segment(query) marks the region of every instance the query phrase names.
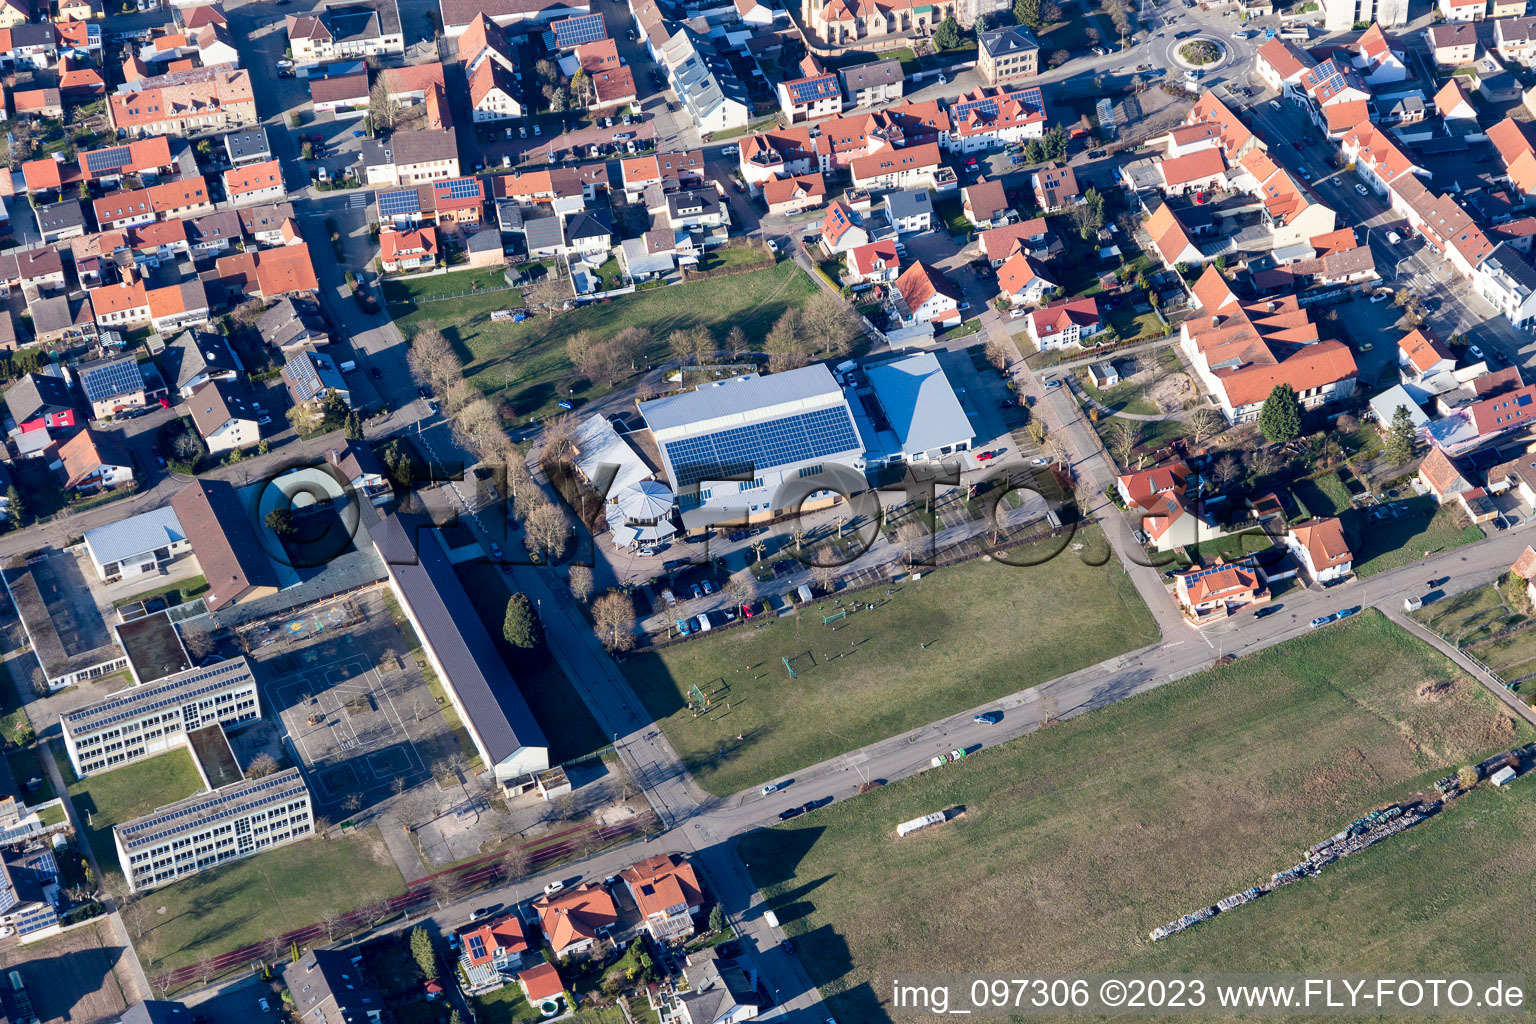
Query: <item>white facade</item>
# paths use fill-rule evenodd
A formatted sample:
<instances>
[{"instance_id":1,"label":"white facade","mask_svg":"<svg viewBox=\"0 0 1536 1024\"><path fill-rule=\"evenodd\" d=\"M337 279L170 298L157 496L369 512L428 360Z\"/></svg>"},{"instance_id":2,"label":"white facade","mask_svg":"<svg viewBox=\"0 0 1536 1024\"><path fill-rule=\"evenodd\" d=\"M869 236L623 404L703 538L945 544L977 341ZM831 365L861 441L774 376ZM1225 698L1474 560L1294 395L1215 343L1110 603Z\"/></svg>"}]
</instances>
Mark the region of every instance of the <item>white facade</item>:
<instances>
[{"instance_id":1,"label":"white facade","mask_svg":"<svg viewBox=\"0 0 1536 1024\"><path fill-rule=\"evenodd\" d=\"M137 892L162 885L269 848L303 839L314 834L310 794L297 767L273 775L247 780L158 809L146 817L114 827L113 834L119 860L132 891Z\"/></svg>"},{"instance_id":2,"label":"white facade","mask_svg":"<svg viewBox=\"0 0 1536 1024\"><path fill-rule=\"evenodd\" d=\"M206 668L192 668L151 684L124 690L98 703L67 713L61 717L62 734L76 775L82 777L185 744L187 731L216 722L228 725L258 717L260 713L256 680L244 656Z\"/></svg>"}]
</instances>

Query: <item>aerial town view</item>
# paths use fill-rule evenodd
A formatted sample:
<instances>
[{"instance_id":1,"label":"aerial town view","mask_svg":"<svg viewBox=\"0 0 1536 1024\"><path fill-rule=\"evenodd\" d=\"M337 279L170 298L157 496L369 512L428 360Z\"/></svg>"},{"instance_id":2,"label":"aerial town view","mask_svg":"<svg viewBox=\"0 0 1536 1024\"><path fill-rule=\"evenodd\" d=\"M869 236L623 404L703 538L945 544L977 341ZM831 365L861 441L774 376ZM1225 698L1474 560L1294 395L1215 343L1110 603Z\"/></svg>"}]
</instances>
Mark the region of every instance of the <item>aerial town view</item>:
<instances>
[{"instance_id":1,"label":"aerial town view","mask_svg":"<svg viewBox=\"0 0 1536 1024\"><path fill-rule=\"evenodd\" d=\"M0 1024L867 1024L948 1017L1536 1019L1536 509L1536 7L1520 0L360 0L0 0Z\"/></svg>"}]
</instances>

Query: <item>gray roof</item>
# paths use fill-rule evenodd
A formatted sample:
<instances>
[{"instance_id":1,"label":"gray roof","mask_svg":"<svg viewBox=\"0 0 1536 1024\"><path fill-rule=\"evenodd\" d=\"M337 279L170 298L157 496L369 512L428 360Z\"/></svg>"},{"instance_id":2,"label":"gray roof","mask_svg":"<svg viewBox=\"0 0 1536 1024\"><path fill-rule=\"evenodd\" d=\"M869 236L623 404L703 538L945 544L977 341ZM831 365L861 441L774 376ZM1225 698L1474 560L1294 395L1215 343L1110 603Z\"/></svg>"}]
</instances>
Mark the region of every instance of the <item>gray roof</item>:
<instances>
[{"instance_id":1,"label":"gray roof","mask_svg":"<svg viewBox=\"0 0 1536 1024\"><path fill-rule=\"evenodd\" d=\"M1007 26L982 33L978 40L980 46L995 59L999 57L1029 50L1039 50L1039 43L1027 29L1019 26Z\"/></svg>"},{"instance_id":2,"label":"gray roof","mask_svg":"<svg viewBox=\"0 0 1536 1024\"><path fill-rule=\"evenodd\" d=\"M720 195L712 188L705 188L666 194L666 203L669 215L674 218L682 216L679 209L701 207L701 216L712 216L718 214L721 204Z\"/></svg>"},{"instance_id":3,"label":"gray roof","mask_svg":"<svg viewBox=\"0 0 1536 1024\"><path fill-rule=\"evenodd\" d=\"M904 359L866 368L866 375L878 401L905 452L918 453L971 440L975 434L973 427L935 355L931 352L920 352Z\"/></svg>"},{"instance_id":4,"label":"gray roof","mask_svg":"<svg viewBox=\"0 0 1536 1024\"><path fill-rule=\"evenodd\" d=\"M727 416L740 416L750 419L753 412L793 402L836 404L844 401L843 394L831 372L824 364L818 363L796 369L764 376L749 374L703 385L695 390L639 403L638 407L649 428L654 432L688 425Z\"/></svg>"},{"instance_id":5,"label":"gray roof","mask_svg":"<svg viewBox=\"0 0 1536 1024\"><path fill-rule=\"evenodd\" d=\"M117 562L186 540L186 536L174 508L168 505L85 531L83 539L94 561L100 565Z\"/></svg>"},{"instance_id":6,"label":"gray roof","mask_svg":"<svg viewBox=\"0 0 1536 1024\"><path fill-rule=\"evenodd\" d=\"M269 342L281 348L312 337L329 336L318 306L311 300L285 296L262 314L256 324L259 334Z\"/></svg>"},{"instance_id":7,"label":"gray roof","mask_svg":"<svg viewBox=\"0 0 1536 1024\"><path fill-rule=\"evenodd\" d=\"M283 970L283 979L294 999L298 1019L317 1024L367 1024L371 1014L378 1014L386 1007L382 995L364 980L350 950L321 949L313 950L297 963L289 963Z\"/></svg>"},{"instance_id":8,"label":"gray roof","mask_svg":"<svg viewBox=\"0 0 1536 1024\"><path fill-rule=\"evenodd\" d=\"M547 768L548 742L459 581L445 551L428 519L416 515L394 514L375 525L369 532L388 568L396 592L423 633L422 638L446 673L442 683L453 690L468 719L466 724L479 740L494 768L525 750L541 751Z\"/></svg>"},{"instance_id":9,"label":"gray roof","mask_svg":"<svg viewBox=\"0 0 1536 1024\"><path fill-rule=\"evenodd\" d=\"M890 217L901 219L925 213L932 215L933 207L931 194L925 189L912 189L888 194L883 200Z\"/></svg>"},{"instance_id":10,"label":"gray roof","mask_svg":"<svg viewBox=\"0 0 1536 1024\"><path fill-rule=\"evenodd\" d=\"M673 87L696 119L703 119L729 99L751 109L746 87L737 77L727 63L719 58L706 38L691 28L684 27L662 46L663 62L673 69Z\"/></svg>"},{"instance_id":11,"label":"gray roof","mask_svg":"<svg viewBox=\"0 0 1536 1024\"><path fill-rule=\"evenodd\" d=\"M131 687L113 694L101 701L67 712L61 716L61 726L66 733L78 737L161 709L179 705L195 695L216 692L254 682L250 664L244 655L209 667L194 667L150 684Z\"/></svg>"},{"instance_id":12,"label":"gray roof","mask_svg":"<svg viewBox=\"0 0 1536 1024\"><path fill-rule=\"evenodd\" d=\"M235 162L246 161L259 161L271 159L272 152L264 126L257 126L247 130L231 133L225 136L224 141L226 151L231 161Z\"/></svg>"},{"instance_id":13,"label":"gray roof","mask_svg":"<svg viewBox=\"0 0 1536 1024\"><path fill-rule=\"evenodd\" d=\"M887 85L904 80L901 61L893 58L842 69L839 73L845 89L850 93L855 93L864 88Z\"/></svg>"},{"instance_id":14,"label":"gray roof","mask_svg":"<svg viewBox=\"0 0 1536 1024\"><path fill-rule=\"evenodd\" d=\"M1536 269L1510 242L1504 241L1494 247L1485 260L1488 265L1507 274L1525 295L1536 291Z\"/></svg>"},{"instance_id":15,"label":"gray roof","mask_svg":"<svg viewBox=\"0 0 1536 1024\"><path fill-rule=\"evenodd\" d=\"M466 247L469 252L501 252L503 247L500 229L484 228L472 234L467 240Z\"/></svg>"},{"instance_id":16,"label":"gray roof","mask_svg":"<svg viewBox=\"0 0 1536 1024\"><path fill-rule=\"evenodd\" d=\"M737 1007L758 1007L760 1004L756 989L747 975L734 961L721 959L714 950L692 955L684 973L689 983L688 990L679 996L687 1011L688 1019L695 1024L709 1024L726 1017Z\"/></svg>"},{"instance_id":17,"label":"gray roof","mask_svg":"<svg viewBox=\"0 0 1536 1024\"><path fill-rule=\"evenodd\" d=\"M244 231L253 234L279 230L284 221L294 217L294 210L290 203L282 202L271 204L243 207L238 212L240 224Z\"/></svg>"},{"instance_id":18,"label":"gray roof","mask_svg":"<svg viewBox=\"0 0 1536 1024\"><path fill-rule=\"evenodd\" d=\"M237 372L241 367L225 339L217 334L204 331L185 331L168 342L161 356L162 365L178 389L187 385L199 375Z\"/></svg>"},{"instance_id":19,"label":"gray roof","mask_svg":"<svg viewBox=\"0 0 1536 1024\"><path fill-rule=\"evenodd\" d=\"M670 273L675 265L675 259L671 252L650 253L645 238L623 239L621 246L628 271L631 276L641 276L659 273Z\"/></svg>"},{"instance_id":20,"label":"gray roof","mask_svg":"<svg viewBox=\"0 0 1536 1024\"><path fill-rule=\"evenodd\" d=\"M82 297L73 298L63 295L44 295L40 293L28 302L28 310L31 314L33 329L38 334L47 334L93 323L86 300Z\"/></svg>"},{"instance_id":21,"label":"gray roof","mask_svg":"<svg viewBox=\"0 0 1536 1024\"><path fill-rule=\"evenodd\" d=\"M218 822L250 812L273 803L308 796L308 789L298 768L294 767L268 776L248 779L208 792L203 792L158 808L144 816L115 826L113 830L121 846L127 851L157 845L174 836L196 832Z\"/></svg>"},{"instance_id":22,"label":"gray roof","mask_svg":"<svg viewBox=\"0 0 1536 1024\"><path fill-rule=\"evenodd\" d=\"M557 247L564 245L564 236L559 218L552 215L541 217L525 216L522 227L527 248L531 251L544 248Z\"/></svg>"},{"instance_id":23,"label":"gray roof","mask_svg":"<svg viewBox=\"0 0 1536 1024\"><path fill-rule=\"evenodd\" d=\"M53 204L35 207L35 212L40 229L45 232L55 232L84 226L85 218L82 204L76 199L68 199Z\"/></svg>"},{"instance_id":24,"label":"gray roof","mask_svg":"<svg viewBox=\"0 0 1536 1024\"><path fill-rule=\"evenodd\" d=\"M340 0L326 5L322 15L323 21L338 43L349 41L361 41L380 38L385 35L396 35L401 33L401 22L397 3L393 0Z\"/></svg>"},{"instance_id":25,"label":"gray roof","mask_svg":"<svg viewBox=\"0 0 1536 1024\"><path fill-rule=\"evenodd\" d=\"M135 393L144 389L144 380L134 355L126 354L77 364L76 369L81 386L88 400L94 402L105 401L120 395Z\"/></svg>"},{"instance_id":26,"label":"gray roof","mask_svg":"<svg viewBox=\"0 0 1536 1024\"><path fill-rule=\"evenodd\" d=\"M435 160L458 159L457 139L455 129L447 128L396 132L387 138L363 140L362 155L365 166L408 165Z\"/></svg>"},{"instance_id":27,"label":"gray roof","mask_svg":"<svg viewBox=\"0 0 1536 1024\"><path fill-rule=\"evenodd\" d=\"M282 374L295 401L307 402L322 396L328 391L335 391L345 396L348 390L346 383L331 356L305 349L292 354L283 367Z\"/></svg>"},{"instance_id":28,"label":"gray roof","mask_svg":"<svg viewBox=\"0 0 1536 1024\"><path fill-rule=\"evenodd\" d=\"M74 403L69 386L62 378L50 375L28 373L20 378L5 394L5 405L18 426L40 415L74 409Z\"/></svg>"},{"instance_id":29,"label":"gray roof","mask_svg":"<svg viewBox=\"0 0 1536 1024\"><path fill-rule=\"evenodd\" d=\"M564 231L567 242L586 238L611 237L613 233L612 228L597 214L580 211L573 214L566 219Z\"/></svg>"}]
</instances>

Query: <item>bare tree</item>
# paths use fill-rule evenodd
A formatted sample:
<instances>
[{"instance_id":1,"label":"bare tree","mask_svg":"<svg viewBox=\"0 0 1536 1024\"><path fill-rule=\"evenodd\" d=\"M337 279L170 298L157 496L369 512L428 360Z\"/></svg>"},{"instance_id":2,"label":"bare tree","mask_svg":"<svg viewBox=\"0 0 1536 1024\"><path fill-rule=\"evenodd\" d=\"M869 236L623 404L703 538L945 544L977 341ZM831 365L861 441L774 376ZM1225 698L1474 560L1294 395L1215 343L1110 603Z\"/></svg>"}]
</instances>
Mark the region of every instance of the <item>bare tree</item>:
<instances>
[{"instance_id":1,"label":"bare tree","mask_svg":"<svg viewBox=\"0 0 1536 1024\"><path fill-rule=\"evenodd\" d=\"M741 608L755 596L755 578L748 572L744 571L732 575L728 578L723 589L725 594L729 598L733 611L740 612Z\"/></svg>"},{"instance_id":2,"label":"bare tree","mask_svg":"<svg viewBox=\"0 0 1536 1024\"><path fill-rule=\"evenodd\" d=\"M183 623L180 628L180 637L192 664L198 664L217 652L217 643L213 636L211 629L203 626L193 626Z\"/></svg>"},{"instance_id":3,"label":"bare tree","mask_svg":"<svg viewBox=\"0 0 1536 1024\"><path fill-rule=\"evenodd\" d=\"M564 303L573 297L574 293L569 282L561 278L549 276L523 288L522 293L525 302L533 309L548 312L551 317L563 307Z\"/></svg>"},{"instance_id":4,"label":"bare tree","mask_svg":"<svg viewBox=\"0 0 1536 1024\"><path fill-rule=\"evenodd\" d=\"M551 803L551 808L558 820L569 820L576 817L576 804L574 792L566 792L556 797Z\"/></svg>"},{"instance_id":5,"label":"bare tree","mask_svg":"<svg viewBox=\"0 0 1536 1024\"><path fill-rule=\"evenodd\" d=\"M408 365L414 377L425 385L442 399L446 399L454 384L463 381L462 363L444 335L435 328L428 327L416 333L412 338L407 355Z\"/></svg>"},{"instance_id":6,"label":"bare tree","mask_svg":"<svg viewBox=\"0 0 1536 1024\"><path fill-rule=\"evenodd\" d=\"M600 352L603 342L596 332L589 330L582 330L568 338L566 344L567 358L582 376L595 380L601 368L601 358Z\"/></svg>"},{"instance_id":7,"label":"bare tree","mask_svg":"<svg viewBox=\"0 0 1536 1024\"><path fill-rule=\"evenodd\" d=\"M1047 435L1047 429L1045 423L1039 419L1031 419L1026 428L1029 436L1037 446L1043 445Z\"/></svg>"},{"instance_id":8,"label":"bare tree","mask_svg":"<svg viewBox=\"0 0 1536 1024\"><path fill-rule=\"evenodd\" d=\"M571 593L579 602L584 603L590 598L594 586L593 573L589 567L581 565L573 565L569 570L568 585Z\"/></svg>"},{"instance_id":9,"label":"bare tree","mask_svg":"<svg viewBox=\"0 0 1536 1024\"><path fill-rule=\"evenodd\" d=\"M800 317L797 309L791 308L780 316L766 338L764 345L769 357L769 369L776 372L805 366L809 359L808 349L800 330Z\"/></svg>"},{"instance_id":10,"label":"bare tree","mask_svg":"<svg viewBox=\"0 0 1536 1024\"><path fill-rule=\"evenodd\" d=\"M848 353L859 326L847 304L840 296L822 291L805 305L800 316L800 331L810 348L813 355L840 356Z\"/></svg>"},{"instance_id":11,"label":"bare tree","mask_svg":"<svg viewBox=\"0 0 1536 1024\"><path fill-rule=\"evenodd\" d=\"M274 774L280 770L280 764L271 754L263 752L259 754L252 760L245 773L247 778L263 778Z\"/></svg>"},{"instance_id":12,"label":"bare tree","mask_svg":"<svg viewBox=\"0 0 1536 1024\"><path fill-rule=\"evenodd\" d=\"M615 590L598 597L592 606L592 612L595 632L605 647L611 652L619 652L631 649L635 642L635 617L632 602L628 596Z\"/></svg>"},{"instance_id":13,"label":"bare tree","mask_svg":"<svg viewBox=\"0 0 1536 1024\"><path fill-rule=\"evenodd\" d=\"M566 458L578 428L578 423L572 415L564 414L546 421L541 429L540 440L545 457L554 459L558 462Z\"/></svg>"},{"instance_id":14,"label":"bare tree","mask_svg":"<svg viewBox=\"0 0 1536 1024\"><path fill-rule=\"evenodd\" d=\"M334 941L342 929L342 922L340 913L333 908L329 908L322 913L321 925L329 941Z\"/></svg>"},{"instance_id":15,"label":"bare tree","mask_svg":"<svg viewBox=\"0 0 1536 1024\"><path fill-rule=\"evenodd\" d=\"M531 550L556 560L563 554L571 527L565 514L559 506L546 502L532 506L524 520L526 534L525 541Z\"/></svg>"},{"instance_id":16,"label":"bare tree","mask_svg":"<svg viewBox=\"0 0 1536 1024\"><path fill-rule=\"evenodd\" d=\"M399 120L400 106L397 102L389 98L389 92L385 74L380 74L370 90L370 106L369 111L375 131L387 133L395 128Z\"/></svg>"},{"instance_id":17,"label":"bare tree","mask_svg":"<svg viewBox=\"0 0 1536 1024\"><path fill-rule=\"evenodd\" d=\"M1141 428L1138 422L1121 418L1110 429L1110 449L1121 467L1125 467L1141 438Z\"/></svg>"},{"instance_id":18,"label":"bare tree","mask_svg":"<svg viewBox=\"0 0 1536 1024\"><path fill-rule=\"evenodd\" d=\"M1214 410L1208 407L1202 407L1194 412L1188 422L1191 440L1198 447L1202 446L1221 432L1226 426L1224 418Z\"/></svg>"},{"instance_id":19,"label":"bare tree","mask_svg":"<svg viewBox=\"0 0 1536 1024\"><path fill-rule=\"evenodd\" d=\"M618 332L612 340L617 355L630 363L631 369L638 369L640 360L647 352L653 343L652 333L646 328L638 326L629 326Z\"/></svg>"},{"instance_id":20,"label":"bare tree","mask_svg":"<svg viewBox=\"0 0 1536 1024\"><path fill-rule=\"evenodd\" d=\"M841 567L833 565L818 565L813 568L812 576L815 583L824 593L830 594L834 592L841 575Z\"/></svg>"},{"instance_id":21,"label":"bare tree","mask_svg":"<svg viewBox=\"0 0 1536 1024\"><path fill-rule=\"evenodd\" d=\"M509 443L500 418L490 401L480 396L464 404L453 416L452 427L455 440L464 448L475 453L486 460Z\"/></svg>"},{"instance_id":22,"label":"bare tree","mask_svg":"<svg viewBox=\"0 0 1536 1024\"><path fill-rule=\"evenodd\" d=\"M1219 488L1225 489L1241 475L1242 469L1240 457L1234 453L1227 453L1215 462L1212 468L1212 475Z\"/></svg>"},{"instance_id":23,"label":"bare tree","mask_svg":"<svg viewBox=\"0 0 1536 1024\"><path fill-rule=\"evenodd\" d=\"M613 783L618 789L621 801L628 800L637 790L633 776L629 769L620 759L610 767Z\"/></svg>"},{"instance_id":24,"label":"bare tree","mask_svg":"<svg viewBox=\"0 0 1536 1024\"><path fill-rule=\"evenodd\" d=\"M989 337L984 349L984 355L988 362L1000 373L1006 372L1009 361L1009 356L1006 343L996 337Z\"/></svg>"},{"instance_id":25,"label":"bare tree","mask_svg":"<svg viewBox=\"0 0 1536 1024\"><path fill-rule=\"evenodd\" d=\"M727 335L726 347L733 357L737 357L749 351L746 331L738 324L734 324Z\"/></svg>"},{"instance_id":26,"label":"bare tree","mask_svg":"<svg viewBox=\"0 0 1536 1024\"><path fill-rule=\"evenodd\" d=\"M897 529L896 541L903 554L909 567L915 564L917 557L928 545L931 533L915 518L911 518Z\"/></svg>"},{"instance_id":27,"label":"bare tree","mask_svg":"<svg viewBox=\"0 0 1536 1024\"><path fill-rule=\"evenodd\" d=\"M754 561L760 563L766 551L766 542L760 538L750 541L749 546L753 551L755 556Z\"/></svg>"},{"instance_id":28,"label":"bare tree","mask_svg":"<svg viewBox=\"0 0 1536 1024\"><path fill-rule=\"evenodd\" d=\"M714 354L714 341L707 329L701 326L696 326L690 329L676 329L668 335L667 341L669 353L673 359L685 366L703 364Z\"/></svg>"},{"instance_id":29,"label":"bare tree","mask_svg":"<svg viewBox=\"0 0 1536 1024\"><path fill-rule=\"evenodd\" d=\"M515 844L508 847L502 856L502 866L508 880L513 882L526 876L531 867L531 857L528 851L520 845Z\"/></svg>"}]
</instances>

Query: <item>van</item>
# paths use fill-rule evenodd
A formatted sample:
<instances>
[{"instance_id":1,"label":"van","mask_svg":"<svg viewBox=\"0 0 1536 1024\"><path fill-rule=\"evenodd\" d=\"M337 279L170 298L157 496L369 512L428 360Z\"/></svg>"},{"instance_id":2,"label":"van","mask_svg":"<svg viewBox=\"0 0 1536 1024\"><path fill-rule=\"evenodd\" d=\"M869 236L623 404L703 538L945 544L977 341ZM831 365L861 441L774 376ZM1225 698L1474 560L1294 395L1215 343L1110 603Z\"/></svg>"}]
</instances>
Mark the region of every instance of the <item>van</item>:
<instances>
[{"instance_id":1,"label":"van","mask_svg":"<svg viewBox=\"0 0 1536 1024\"><path fill-rule=\"evenodd\" d=\"M1405 611L1410 612L1416 611L1421 608L1423 603L1421 598L1417 597L1406 597L1403 602Z\"/></svg>"}]
</instances>

